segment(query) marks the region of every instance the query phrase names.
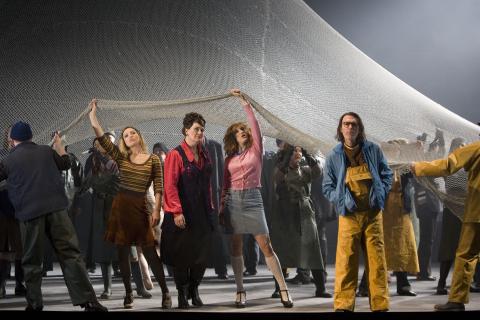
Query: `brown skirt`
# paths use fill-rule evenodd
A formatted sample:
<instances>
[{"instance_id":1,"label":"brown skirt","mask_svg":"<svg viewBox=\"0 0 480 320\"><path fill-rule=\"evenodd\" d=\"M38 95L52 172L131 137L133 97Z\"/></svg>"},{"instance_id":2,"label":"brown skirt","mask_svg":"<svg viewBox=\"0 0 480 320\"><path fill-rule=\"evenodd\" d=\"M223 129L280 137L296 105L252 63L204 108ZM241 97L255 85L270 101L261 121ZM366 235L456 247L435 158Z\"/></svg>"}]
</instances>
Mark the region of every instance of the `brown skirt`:
<instances>
[{"instance_id":1,"label":"brown skirt","mask_svg":"<svg viewBox=\"0 0 480 320\"><path fill-rule=\"evenodd\" d=\"M144 247L155 246L153 230L150 225L149 213L147 205L147 198L145 193L141 193L125 190L121 190L114 198L105 234L105 240L112 242L117 245L136 245Z\"/></svg>"}]
</instances>

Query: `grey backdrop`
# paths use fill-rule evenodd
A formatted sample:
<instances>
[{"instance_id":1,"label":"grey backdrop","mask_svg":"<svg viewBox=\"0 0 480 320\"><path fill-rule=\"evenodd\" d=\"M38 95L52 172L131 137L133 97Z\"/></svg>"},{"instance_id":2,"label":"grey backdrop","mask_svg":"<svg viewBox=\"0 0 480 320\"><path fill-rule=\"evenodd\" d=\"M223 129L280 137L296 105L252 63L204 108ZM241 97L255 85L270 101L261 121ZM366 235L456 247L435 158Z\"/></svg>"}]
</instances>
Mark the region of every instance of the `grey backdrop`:
<instances>
[{"instance_id":1,"label":"grey backdrop","mask_svg":"<svg viewBox=\"0 0 480 320\"><path fill-rule=\"evenodd\" d=\"M480 1L476 0L306 0L305 2L335 29L366 54L381 65L414 88L445 107L474 123L480 122L480 89Z\"/></svg>"}]
</instances>

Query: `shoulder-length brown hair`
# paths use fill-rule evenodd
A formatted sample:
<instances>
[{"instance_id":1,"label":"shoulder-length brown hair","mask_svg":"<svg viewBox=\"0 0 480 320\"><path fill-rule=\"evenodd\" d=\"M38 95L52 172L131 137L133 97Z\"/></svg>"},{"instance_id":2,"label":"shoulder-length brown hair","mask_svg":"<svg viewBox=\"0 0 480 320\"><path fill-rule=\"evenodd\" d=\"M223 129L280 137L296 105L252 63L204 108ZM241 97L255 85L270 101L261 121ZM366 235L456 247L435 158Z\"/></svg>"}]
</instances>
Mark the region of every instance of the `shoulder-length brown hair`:
<instances>
[{"instance_id":1,"label":"shoulder-length brown hair","mask_svg":"<svg viewBox=\"0 0 480 320\"><path fill-rule=\"evenodd\" d=\"M239 151L239 146L236 137L237 130L240 129L244 130L247 134L246 149L250 148L253 144L253 140L251 130L246 123L242 122L238 122L231 125L228 128L223 138L225 154L228 156L232 156Z\"/></svg>"},{"instance_id":2,"label":"shoulder-length brown hair","mask_svg":"<svg viewBox=\"0 0 480 320\"><path fill-rule=\"evenodd\" d=\"M343 135L341 131L343 120L344 117L348 115L353 117L357 120L359 132L356 141L357 144L359 144L366 140L366 137L363 123L360 117L357 113L353 112L348 112L343 114L340 118L337 129L336 139L341 142L344 143L345 141Z\"/></svg>"},{"instance_id":3,"label":"shoulder-length brown hair","mask_svg":"<svg viewBox=\"0 0 480 320\"><path fill-rule=\"evenodd\" d=\"M123 154L122 155L128 158L131 153L131 152L130 148L126 146L123 136L124 131L128 129L133 129L136 131L140 138L140 144L141 148L144 153L148 153L147 145L146 144L142 135L139 130L134 127L130 126L126 126L128 127L123 128L121 132L121 137L118 142L119 151Z\"/></svg>"}]
</instances>

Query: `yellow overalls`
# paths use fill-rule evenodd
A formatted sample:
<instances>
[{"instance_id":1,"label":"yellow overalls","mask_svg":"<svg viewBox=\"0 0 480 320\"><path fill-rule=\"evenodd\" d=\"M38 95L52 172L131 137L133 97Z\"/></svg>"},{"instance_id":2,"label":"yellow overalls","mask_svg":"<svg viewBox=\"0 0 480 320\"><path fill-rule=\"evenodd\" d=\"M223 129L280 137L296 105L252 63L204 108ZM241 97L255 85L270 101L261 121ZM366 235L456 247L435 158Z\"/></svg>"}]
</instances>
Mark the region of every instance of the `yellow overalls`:
<instances>
[{"instance_id":1,"label":"yellow overalls","mask_svg":"<svg viewBox=\"0 0 480 320\"><path fill-rule=\"evenodd\" d=\"M366 163L355 167L347 167L345 183L352 194L358 207L358 211L344 215L340 215L339 220L338 238L336 256L334 302L334 309L343 309L353 311L355 304L355 294L357 289L360 246L362 246L366 256L366 269L368 278L369 296L370 307L372 311L389 309L389 298L387 278L387 271L385 259L382 213L379 209L369 209L369 193L372 181L372 177Z\"/></svg>"},{"instance_id":2,"label":"yellow overalls","mask_svg":"<svg viewBox=\"0 0 480 320\"><path fill-rule=\"evenodd\" d=\"M416 243L413 226L411 219L410 214L405 212L404 209L401 180L397 170L395 170L392 187L387 197L383 214L383 221L385 249L385 253L388 270L415 273L419 273L419 267Z\"/></svg>"},{"instance_id":3,"label":"yellow overalls","mask_svg":"<svg viewBox=\"0 0 480 320\"><path fill-rule=\"evenodd\" d=\"M463 167L468 173L467 198L465 204L465 209L459 243L457 248L450 292L448 302L468 303L469 299L469 289L480 253L480 140L451 152L446 159L440 159L429 162L415 162L415 173L419 176L445 176L453 174Z\"/></svg>"}]
</instances>

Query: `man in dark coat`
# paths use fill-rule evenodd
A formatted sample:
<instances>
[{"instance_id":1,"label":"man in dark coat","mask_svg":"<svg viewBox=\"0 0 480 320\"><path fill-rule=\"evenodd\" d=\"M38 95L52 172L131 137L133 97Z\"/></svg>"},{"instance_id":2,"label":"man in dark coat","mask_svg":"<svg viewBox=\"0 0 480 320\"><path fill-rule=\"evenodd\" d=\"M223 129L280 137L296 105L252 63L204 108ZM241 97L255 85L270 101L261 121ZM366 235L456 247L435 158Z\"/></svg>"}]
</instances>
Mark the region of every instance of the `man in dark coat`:
<instances>
[{"instance_id":1,"label":"man in dark coat","mask_svg":"<svg viewBox=\"0 0 480 320\"><path fill-rule=\"evenodd\" d=\"M32 143L32 131L29 124L19 121L12 126L10 136L13 141L14 147L7 158L0 163L0 182L6 179L10 198L15 210L15 216L20 222L23 250L22 266L24 270L27 290L26 300L28 304L26 310L31 311L40 311L44 308L41 289L43 253L44 249L42 238L47 237L51 243L61 264L66 283L73 305L79 305L87 311L108 311L97 300L82 258L74 228L67 212L68 202L65 192L60 171L69 169L70 160L63 147L58 132L54 136L53 149L47 146Z\"/></svg>"}]
</instances>

